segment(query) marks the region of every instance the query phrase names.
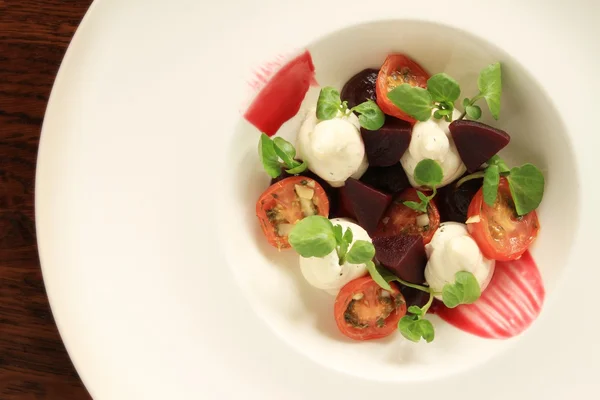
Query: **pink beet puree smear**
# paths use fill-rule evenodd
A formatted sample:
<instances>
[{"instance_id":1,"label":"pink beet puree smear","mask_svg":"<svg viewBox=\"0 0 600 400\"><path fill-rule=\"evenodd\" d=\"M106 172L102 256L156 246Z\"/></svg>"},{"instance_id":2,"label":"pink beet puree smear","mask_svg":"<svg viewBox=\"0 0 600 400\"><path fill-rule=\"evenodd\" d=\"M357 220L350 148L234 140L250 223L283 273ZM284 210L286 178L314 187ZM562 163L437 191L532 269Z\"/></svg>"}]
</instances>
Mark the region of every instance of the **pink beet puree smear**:
<instances>
[{"instance_id":1,"label":"pink beet puree smear","mask_svg":"<svg viewBox=\"0 0 600 400\"><path fill-rule=\"evenodd\" d=\"M258 129L269 136L273 136L283 124L297 114L304 98L311 84L316 85L314 64L310 53L307 49L301 54L288 62L271 78L257 95L244 115L244 118Z\"/></svg>"},{"instance_id":2,"label":"pink beet puree smear","mask_svg":"<svg viewBox=\"0 0 600 400\"><path fill-rule=\"evenodd\" d=\"M452 309L447 308L440 302L434 312L447 322L458 328L475 335L486 338L503 339L515 336L527 329L540 313L544 300L545 292L542 280L535 262L527 250L520 259L506 262L497 262L494 275L489 285L476 302L468 305L460 305Z\"/></svg>"}]
</instances>

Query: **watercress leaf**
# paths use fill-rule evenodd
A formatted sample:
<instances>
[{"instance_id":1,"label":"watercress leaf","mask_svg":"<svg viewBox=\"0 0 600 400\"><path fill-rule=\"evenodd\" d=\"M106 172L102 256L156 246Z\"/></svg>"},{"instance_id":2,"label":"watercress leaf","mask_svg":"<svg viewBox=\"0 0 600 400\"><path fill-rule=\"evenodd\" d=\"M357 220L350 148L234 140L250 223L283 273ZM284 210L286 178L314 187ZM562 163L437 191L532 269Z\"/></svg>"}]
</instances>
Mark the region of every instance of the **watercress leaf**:
<instances>
[{"instance_id":1,"label":"watercress leaf","mask_svg":"<svg viewBox=\"0 0 600 400\"><path fill-rule=\"evenodd\" d=\"M327 86L321 89L317 102L317 108L316 112L318 120L326 120L333 119L341 109L342 103L340 98L340 94L335 88Z\"/></svg>"},{"instance_id":2,"label":"watercress leaf","mask_svg":"<svg viewBox=\"0 0 600 400\"><path fill-rule=\"evenodd\" d=\"M416 211L422 212L423 213L427 212L427 204L425 204L421 202L420 203L412 201L404 201L403 204L408 207Z\"/></svg>"},{"instance_id":3,"label":"watercress leaf","mask_svg":"<svg viewBox=\"0 0 600 400\"><path fill-rule=\"evenodd\" d=\"M375 255L375 249L372 243L368 241L362 240L356 240L348 252L346 259L349 263L358 264L365 263L373 259Z\"/></svg>"},{"instance_id":4,"label":"watercress leaf","mask_svg":"<svg viewBox=\"0 0 600 400\"><path fill-rule=\"evenodd\" d=\"M301 163L295 160L294 161L296 166L285 171L289 174L295 175L304 172L308 167L308 163L307 165L306 161L302 161Z\"/></svg>"},{"instance_id":5,"label":"watercress leaf","mask_svg":"<svg viewBox=\"0 0 600 400\"><path fill-rule=\"evenodd\" d=\"M470 104L471 100L468 98L464 98L462 103L463 107L464 108L465 108Z\"/></svg>"},{"instance_id":6,"label":"watercress leaf","mask_svg":"<svg viewBox=\"0 0 600 400\"><path fill-rule=\"evenodd\" d=\"M294 158L296 154L296 150L292 144L286 140L280 137L275 137L273 140L274 148L275 152L279 158L281 158L288 168L292 168L297 166L297 162L295 162Z\"/></svg>"},{"instance_id":7,"label":"watercress leaf","mask_svg":"<svg viewBox=\"0 0 600 400\"><path fill-rule=\"evenodd\" d=\"M502 93L501 70L501 66L499 62L497 62L486 67L481 71L478 80L478 88L481 94L485 99L492 115L496 121L499 117L501 94Z\"/></svg>"},{"instance_id":8,"label":"watercress leaf","mask_svg":"<svg viewBox=\"0 0 600 400\"><path fill-rule=\"evenodd\" d=\"M510 170L510 175L508 176L509 186L516 210L519 215L524 215L536 209L539 205L543 197L545 182L544 176L538 168L531 164L527 163L519 167L515 167Z\"/></svg>"},{"instance_id":9,"label":"watercress leaf","mask_svg":"<svg viewBox=\"0 0 600 400\"><path fill-rule=\"evenodd\" d=\"M510 171L510 170L507 165L498 155L493 155L487 162L488 165L497 165L500 173L506 172Z\"/></svg>"},{"instance_id":10,"label":"watercress leaf","mask_svg":"<svg viewBox=\"0 0 600 400\"><path fill-rule=\"evenodd\" d=\"M401 318L398 324L398 328L401 334L407 339L414 342L419 342L422 336L418 319L417 320L414 316L406 315Z\"/></svg>"},{"instance_id":11,"label":"watercress leaf","mask_svg":"<svg viewBox=\"0 0 600 400\"><path fill-rule=\"evenodd\" d=\"M288 237L290 245L303 257L324 257L333 251L336 247L336 239L332 223L326 218L322 216L309 216L297 222L293 227Z\"/></svg>"},{"instance_id":12,"label":"watercress leaf","mask_svg":"<svg viewBox=\"0 0 600 400\"><path fill-rule=\"evenodd\" d=\"M344 233L343 239L348 245L352 243L353 239L353 233L351 229L352 228L346 228L346 230Z\"/></svg>"},{"instance_id":13,"label":"watercress leaf","mask_svg":"<svg viewBox=\"0 0 600 400\"><path fill-rule=\"evenodd\" d=\"M437 161L430 159L424 159L417 164L414 171L414 179L417 184L432 187L432 188L437 186L442 183L443 177L443 171L440 165Z\"/></svg>"},{"instance_id":14,"label":"watercress leaf","mask_svg":"<svg viewBox=\"0 0 600 400\"><path fill-rule=\"evenodd\" d=\"M274 178L278 177L281 173L281 168L277 154L276 154L273 141L265 134L263 132L260 137L258 149L259 157L264 168L268 175Z\"/></svg>"},{"instance_id":15,"label":"watercress leaf","mask_svg":"<svg viewBox=\"0 0 600 400\"><path fill-rule=\"evenodd\" d=\"M339 225L334 225L333 228L334 235L336 240L336 242L339 246L342 243L343 239L343 231L342 233L343 228Z\"/></svg>"},{"instance_id":16,"label":"watercress leaf","mask_svg":"<svg viewBox=\"0 0 600 400\"><path fill-rule=\"evenodd\" d=\"M425 319L421 319L418 321L419 328L421 335L426 342L429 343L434 340L435 335L435 331L433 326L431 322L429 320Z\"/></svg>"},{"instance_id":17,"label":"watercress leaf","mask_svg":"<svg viewBox=\"0 0 600 400\"><path fill-rule=\"evenodd\" d=\"M441 116L446 116L451 114L452 112L452 110L448 108L449 109L441 109L437 110Z\"/></svg>"},{"instance_id":18,"label":"watercress leaf","mask_svg":"<svg viewBox=\"0 0 600 400\"><path fill-rule=\"evenodd\" d=\"M431 116L433 108L433 101L430 93L425 89L419 87L415 87L405 83L395 88L389 92L387 94L388 99L403 111L419 121L427 121Z\"/></svg>"},{"instance_id":19,"label":"watercress leaf","mask_svg":"<svg viewBox=\"0 0 600 400\"><path fill-rule=\"evenodd\" d=\"M391 291L392 289L389 283L383 277L372 261L367 261L366 264L367 269L372 279L383 289Z\"/></svg>"},{"instance_id":20,"label":"watercress leaf","mask_svg":"<svg viewBox=\"0 0 600 400\"><path fill-rule=\"evenodd\" d=\"M408 312L418 316L422 316L424 314L423 310L420 307L413 305L409 307L408 308Z\"/></svg>"},{"instance_id":21,"label":"watercress leaf","mask_svg":"<svg viewBox=\"0 0 600 400\"><path fill-rule=\"evenodd\" d=\"M434 101L441 102L449 102L451 103L455 101L459 98L461 91L458 82L445 73L439 73L430 77L427 82L427 89Z\"/></svg>"},{"instance_id":22,"label":"watercress leaf","mask_svg":"<svg viewBox=\"0 0 600 400\"><path fill-rule=\"evenodd\" d=\"M470 304L477 300L480 297L481 293L479 284L472 273L465 271L460 271L455 274L455 282L444 285L442 292L442 299L444 304L449 308L454 308L461 304Z\"/></svg>"},{"instance_id":23,"label":"watercress leaf","mask_svg":"<svg viewBox=\"0 0 600 400\"><path fill-rule=\"evenodd\" d=\"M429 202L430 198L423 193L424 192L418 191L417 190L417 194L419 198L422 202L427 203Z\"/></svg>"},{"instance_id":24,"label":"watercress leaf","mask_svg":"<svg viewBox=\"0 0 600 400\"><path fill-rule=\"evenodd\" d=\"M486 204L493 208L497 196L500 177L498 165L490 165L485 169L482 189L483 193L483 198Z\"/></svg>"},{"instance_id":25,"label":"watercress leaf","mask_svg":"<svg viewBox=\"0 0 600 400\"><path fill-rule=\"evenodd\" d=\"M467 115L473 120L477 120L481 117L482 111L480 107L476 105L467 105L465 109Z\"/></svg>"},{"instance_id":26,"label":"watercress leaf","mask_svg":"<svg viewBox=\"0 0 600 400\"><path fill-rule=\"evenodd\" d=\"M435 110L433 114L433 116L435 119L439 119L443 118L443 116L440 112L440 110Z\"/></svg>"},{"instance_id":27,"label":"watercress leaf","mask_svg":"<svg viewBox=\"0 0 600 400\"><path fill-rule=\"evenodd\" d=\"M381 128L384 124L385 120L385 115L376 103L372 100L368 99L368 100L352 108L352 110L359 114L359 122L362 127L368 130L377 130Z\"/></svg>"}]
</instances>

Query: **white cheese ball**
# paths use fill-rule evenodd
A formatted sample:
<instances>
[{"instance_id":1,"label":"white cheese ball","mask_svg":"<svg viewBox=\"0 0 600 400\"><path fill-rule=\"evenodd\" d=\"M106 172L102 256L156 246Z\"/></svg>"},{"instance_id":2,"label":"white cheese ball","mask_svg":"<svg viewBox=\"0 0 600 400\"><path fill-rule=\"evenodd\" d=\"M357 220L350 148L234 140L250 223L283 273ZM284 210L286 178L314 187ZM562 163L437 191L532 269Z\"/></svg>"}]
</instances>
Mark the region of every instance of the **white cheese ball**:
<instances>
[{"instance_id":1,"label":"white cheese ball","mask_svg":"<svg viewBox=\"0 0 600 400\"><path fill-rule=\"evenodd\" d=\"M445 284L455 282L455 274L460 271L471 272L479 283L482 293L492 278L495 262L484 257L474 239L469 235L465 224L454 222L445 222L437 229L431 241L425 247L428 258L428 262L425 269L425 278L430 287L437 292L441 292ZM438 294L437 298L441 300L441 296Z\"/></svg>"},{"instance_id":2,"label":"white cheese ball","mask_svg":"<svg viewBox=\"0 0 600 400\"><path fill-rule=\"evenodd\" d=\"M353 264L346 262L340 266L339 259L336 249L333 252L322 258L313 257L307 258L300 256L300 265L301 271L308 283L317 288L322 289L333 295L337 295L339 291L344 285L353 280L366 275L368 272L365 264ZM358 225L346 219L332 219L331 222L335 225L340 225L343 229L344 233L348 227L352 230L353 236L353 243L358 240L363 240L371 242L371 239L366 231Z\"/></svg>"},{"instance_id":3,"label":"white cheese ball","mask_svg":"<svg viewBox=\"0 0 600 400\"><path fill-rule=\"evenodd\" d=\"M438 162L442 168L443 172L443 179L438 188L449 184L465 174L466 168L460 157L449 130L449 123L443 119L438 120L433 117L425 122L418 121L414 126L412 132L411 140L409 147L400 160L410 182L413 187L419 187L414 178L414 172L415 168L419 162L425 159L432 159ZM460 113L456 110L454 110L453 119L459 118Z\"/></svg>"},{"instance_id":4,"label":"white cheese ball","mask_svg":"<svg viewBox=\"0 0 600 400\"><path fill-rule=\"evenodd\" d=\"M306 161L310 170L334 187L343 186L345 181L350 177L358 179L364 174L368 167L364 144L360 132L360 125L357 116L353 113L344 116L340 111L337 117L330 120L319 121L316 116L316 109L312 108L308 113L305 120L301 126L298 136L296 149L299 158Z\"/></svg>"}]
</instances>

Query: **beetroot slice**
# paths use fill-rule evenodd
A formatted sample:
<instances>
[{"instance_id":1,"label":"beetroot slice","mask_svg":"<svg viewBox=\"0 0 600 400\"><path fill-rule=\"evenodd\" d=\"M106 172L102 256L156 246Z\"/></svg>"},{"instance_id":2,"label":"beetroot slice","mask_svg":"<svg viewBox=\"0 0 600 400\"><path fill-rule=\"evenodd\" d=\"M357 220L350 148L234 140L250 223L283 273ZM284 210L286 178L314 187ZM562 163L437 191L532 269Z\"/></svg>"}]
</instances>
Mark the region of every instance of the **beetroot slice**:
<instances>
[{"instance_id":1,"label":"beetroot slice","mask_svg":"<svg viewBox=\"0 0 600 400\"><path fill-rule=\"evenodd\" d=\"M331 214L331 218L349 218L355 220L357 219L353 209L353 205L350 200L348 196L346 186L338 188L334 188L337 196L336 206L335 213ZM331 198L330 203L331 205Z\"/></svg>"},{"instance_id":2,"label":"beetroot slice","mask_svg":"<svg viewBox=\"0 0 600 400\"><path fill-rule=\"evenodd\" d=\"M379 70L377 69L368 68L358 73L348 80L348 81L344 86L341 92L341 101L348 101L348 107L352 108L368 99L376 101L376 91L375 86Z\"/></svg>"},{"instance_id":3,"label":"beetroot slice","mask_svg":"<svg viewBox=\"0 0 600 400\"><path fill-rule=\"evenodd\" d=\"M450 221L465 223L467 219L467 212L471 201L476 193L482 186L482 179L472 179L462 184L460 187L456 188L455 184L448 185L440 189L436 197L436 203L440 214L441 222Z\"/></svg>"},{"instance_id":4,"label":"beetroot slice","mask_svg":"<svg viewBox=\"0 0 600 400\"><path fill-rule=\"evenodd\" d=\"M366 172L361 178L361 181L372 187L389 194L396 194L410 187L411 186L406 174L400 162L388 167L376 167L370 166Z\"/></svg>"},{"instance_id":5,"label":"beetroot slice","mask_svg":"<svg viewBox=\"0 0 600 400\"><path fill-rule=\"evenodd\" d=\"M379 262L400 278L411 283L421 284L425 281L424 272L427 263L427 259L423 242L421 235L400 235L373 238L373 244L376 250L376 257Z\"/></svg>"},{"instance_id":6,"label":"beetroot slice","mask_svg":"<svg viewBox=\"0 0 600 400\"><path fill-rule=\"evenodd\" d=\"M505 132L480 122L464 120L456 120L449 125L449 129L457 148L461 158L467 169L471 173L479 169L482 164L486 162L508 144L510 140L510 136Z\"/></svg>"},{"instance_id":7,"label":"beetroot slice","mask_svg":"<svg viewBox=\"0 0 600 400\"><path fill-rule=\"evenodd\" d=\"M375 189L353 178L349 178L346 182L344 192L352 207L352 209L360 226L362 227L370 234L375 231L382 216L385 212L392 200L391 196Z\"/></svg>"},{"instance_id":8,"label":"beetroot slice","mask_svg":"<svg viewBox=\"0 0 600 400\"><path fill-rule=\"evenodd\" d=\"M410 123L390 116L386 116L385 123L379 130L373 131L361 128L361 133L365 146L365 151L370 166L381 167L390 166L398 163L400 159L410 144L412 127Z\"/></svg>"}]
</instances>

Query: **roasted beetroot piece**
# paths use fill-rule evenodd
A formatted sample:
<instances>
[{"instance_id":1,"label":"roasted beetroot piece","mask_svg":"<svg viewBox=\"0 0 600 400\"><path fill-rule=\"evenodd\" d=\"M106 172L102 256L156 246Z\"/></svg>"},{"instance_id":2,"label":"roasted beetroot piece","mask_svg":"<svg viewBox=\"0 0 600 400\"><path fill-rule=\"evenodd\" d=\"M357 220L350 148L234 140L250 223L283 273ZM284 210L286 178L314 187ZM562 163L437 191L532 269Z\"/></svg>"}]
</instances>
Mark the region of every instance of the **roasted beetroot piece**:
<instances>
[{"instance_id":1,"label":"roasted beetroot piece","mask_svg":"<svg viewBox=\"0 0 600 400\"><path fill-rule=\"evenodd\" d=\"M370 166L364 175L362 176L361 181L381 191L392 195L400 192L412 186L411 185L402 166L399 162L389 167L374 167Z\"/></svg>"},{"instance_id":2,"label":"roasted beetroot piece","mask_svg":"<svg viewBox=\"0 0 600 400\"><path fill-rule=\"evenodd\" d=\"M347 193L346 186L338 188L332 188L335 192L336 201L335 202L336 207L335 212L330 213L330 218L349 218L355 220L357 219L353 209L353 205L350 200ZM331 203L331 197L330 199L330 205Z\"/></svg>"},{"instance_id":3,"label":"roasted beetroot piece","mask_svg":"<svg viewBox=\"0 0 600 400\"><path fill-rule=\"evenodd\" d=\"M364 228L370 234L375 231L382 216L392 201L392 196L373 188L353 178L349 178L345 184L344 191L360 226Z\"/></svg>"},{"instance_id":4,"label":"roasted beetroot piece","mask_svg":"<svg viewBox=\"0 0 600 400\"><path fill-rule=\"evenodd\" d=\"M424 291L412 288L399 284L400 290L404 297L406 302L407 308L413 305L417 306L422 308L429 300L429 293L424 292Z\"/></svg>"},{"instance_id":5,"label":"roasted beetroot piece","mask_svg":"<svg viewBox=\"0 0 600 400\"><path fill-rule=\"evenodd\" d=\"M475 194L482 187L482 179L474 179L463 183L460 187L456 188L455 184L448 185L440 189L436 197L436 201L442 222L451 221L465 223L467 219L467 211L471 201Z\"/></svg>"},{"instance_id":6,"label":"roasted beetroot piece","mask_svg":"<svg viewBox=\"0 0 600 400\"><path fill-rule=\"evenodd\" d=\"M365 69L352 77L344 86L341 92L341 101L347 101L350 108L362 103L368 99L376 101L376 92L375 85L379 71L378 69Z\"/></svg>"},{"instance_id":7,"label":"roasted beetroot piece","mask_svg":"<svg viewBox=\"0 0 600 400\"><path fill-rule=\"evenodd\" d=\"M407 235L401 234L399 235L373 238L373 244L376 250L376 257L379 262L400 278L411 283L421 284L425 281L424 272L427 261L422 236L418 235Z\"/></svg>"},{"instance_id":8,"label":"roasted beetroot piece","mask_svg":"<svg viewBox=\"0 0 600 400\"><path fill-rule=\"evenodd\" d=\"M390 116L386 116L384 125L379 130L373 131L361 128L361 133L365 146L365 151L370 166L379 167L384 167L393 165L399 162L400 159L410 144L412 127L410 123Z\"/></svg>"},{"instance_id":9,"label":"roasted beetroot piece","mask_svg":"<svg viewBox=\"0 0 600 400\"><path fill-rule=\"evenodd\" d=\"M456 120L449 125L449 129L461 158L467 169L471 173L477 170L484 163L506 146L507 146L510 140L510 136L505 132L480 122L465 120Z\"/></svg>"}]
</instances>

